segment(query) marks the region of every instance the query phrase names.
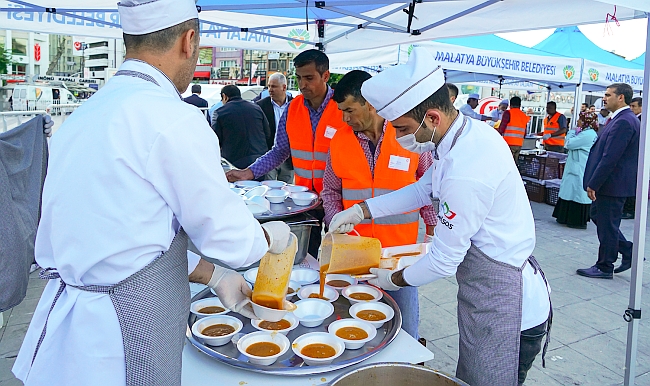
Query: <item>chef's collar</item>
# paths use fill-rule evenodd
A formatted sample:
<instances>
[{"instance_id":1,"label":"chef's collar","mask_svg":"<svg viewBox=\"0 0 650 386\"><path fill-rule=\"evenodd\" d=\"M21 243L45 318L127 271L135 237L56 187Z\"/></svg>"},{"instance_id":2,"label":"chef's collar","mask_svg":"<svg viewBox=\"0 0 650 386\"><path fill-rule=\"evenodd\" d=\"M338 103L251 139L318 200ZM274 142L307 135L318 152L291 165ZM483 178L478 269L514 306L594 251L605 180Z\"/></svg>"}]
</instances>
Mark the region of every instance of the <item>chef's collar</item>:
<instances>
[{"instance_id":1,"label":"chef's collar","mask_svg":"<svg viewBox=\"0 0 650 386\"><path fill-rule=\"evenodd\" d=\"M172 95L176 96L180 99L182 99L181 93L179 92L174 84L166 74L156 67L144 61L138 59L130 58L124 61L120 68L120 71L132 71L151 76L158 84L161 87Z\"/></svg>"},{"instance_id":2,"label":"chef's collar","mask_svg":"<svg viewBox=\"0 0 650 386\"><path fill-rule=\"evenodd\" d=\"M458 112L457 116L454 120L449 128L438 143L433 153L435 159L438 160L445 157L449 152L455 143L455 139L459 131L464 125L466 118L462 113Z\"/></svg>"}]
</instances>

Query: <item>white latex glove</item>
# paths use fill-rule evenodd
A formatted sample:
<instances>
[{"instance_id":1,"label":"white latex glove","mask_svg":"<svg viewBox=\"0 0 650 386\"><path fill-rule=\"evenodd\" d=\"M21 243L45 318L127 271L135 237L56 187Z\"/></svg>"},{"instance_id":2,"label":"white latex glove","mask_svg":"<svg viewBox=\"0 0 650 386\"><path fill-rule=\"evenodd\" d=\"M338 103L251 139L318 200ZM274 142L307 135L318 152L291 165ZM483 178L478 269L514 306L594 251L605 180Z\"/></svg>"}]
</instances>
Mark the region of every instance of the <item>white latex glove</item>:
<instances>
[{"instance_id":1,"label":"white latex glove","mask_svg":"<svg viewBox=\"0 0 650 386\"><path fill-rule=\"evenodd\" d=\"M285 223L281 221L273 221L262 224L261 226L265 232L268 237L269 241L269 252L274 254L278 254L283 252L288 247L290 240L290 227Z\"/></svg>"},{"instance_id":2,"label":"white latex glove","mask_svg":"<svg viewBox=\"0 0 650 386\"><path fill-rule=\"evenodd\" d=\"M48 137L51 137L52 133L52 130L54 123L50 115L48 114L43 115L44 120L43 129L44 134Z\"/></svg>"},{"instance_id":3,"label":"white latex glove","mask_svg":"<svg viewBox=\"0 0 650 386\"><path fill-rule=\"evenodd\" d=\"M378 278L369 280L369 284L376 286L388 291L396 291L402 288L396 285L392 282L391 276L396 271L386 269L370 268L370 273L378 276L376 277Z\"/></svg>"},{"instance_id":4,"label":"white latex glove","mask_svg":"<svg viewBox=\"0 0 650 386\"><path fill-rule=\"evenodd\" d=\"M363 221L364 214L362 209L357 203L350 208L336 214L332 219L330 223L329 230L334 233L347 233L352 231L354 227Z\"/></svg>"},{"instance_id":5,"label":"white latex glove","mask_svg":"<svg viewBox=\"0 0 650 386\"><path fill-rule=\"evenodd\" d=\"M426 234L424 238L424 243L428 243L427 244L432 242L434 238L434 237L435 236Z\"/></svg>"},{"instance_id":6,"label":"white latex glove","mask_svg":"<svg viewBox=\"0 0 650 386\"><path fill-rule=\"evenodd\" d=\"M250 301L252 293L243 276L232 270L214 264L214 271L208 284L216 293L219 299L225 307L246 317L253 319L258 319L253 311Z\"/></svg>"},{"instance_id":7,"label":"white latex glove","mask_svg":"<svg viewBox=\"0 0 650 386\"><path fill-rule=\"evenodd\" d=\"M543 141L544 140L549 140L547 139L551 138L551 135L550 134L546 134L542 136Z\"/></svg>"}]
</instances>

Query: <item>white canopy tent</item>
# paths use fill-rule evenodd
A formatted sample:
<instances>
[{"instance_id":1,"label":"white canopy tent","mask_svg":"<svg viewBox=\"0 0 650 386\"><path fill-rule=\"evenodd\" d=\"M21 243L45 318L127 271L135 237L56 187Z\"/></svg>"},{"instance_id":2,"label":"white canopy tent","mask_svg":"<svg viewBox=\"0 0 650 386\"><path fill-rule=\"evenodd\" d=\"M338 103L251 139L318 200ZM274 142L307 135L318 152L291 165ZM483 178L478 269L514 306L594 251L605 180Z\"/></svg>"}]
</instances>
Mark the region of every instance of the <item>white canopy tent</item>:
<instances>
[{"instance_id":1,"label":"white canopy tent","mask_svg":"<svg viewBox=\"0 0 650 386\"><path fill-rule=\"evenodd\" d=\"M519 0L336 0L326 1L298 0L199 0L202 44L238 48L295 52L315 47L334 53L410 44L444 38L567 26L602 22L611 14L621 21L636 18L647 18L650 11L650 0L551 0L541 1ZM0 17L2 28L47 33L114 38L120 38L119 16L116 9L116 0L0 0ZM646 103L643 112L638 173L632 276L629 307L626 313L629 322L625 375L625 385L633 385L635 380L637 344L643 270L639 269L644 251L647 216L649 168L645 167L649 149L648 140L650 105ZM646 56L643 92L648 96L649 88L650 57ZM650 27L649 23L646 53L650 48Z\"/></svg>"}]
</instances>

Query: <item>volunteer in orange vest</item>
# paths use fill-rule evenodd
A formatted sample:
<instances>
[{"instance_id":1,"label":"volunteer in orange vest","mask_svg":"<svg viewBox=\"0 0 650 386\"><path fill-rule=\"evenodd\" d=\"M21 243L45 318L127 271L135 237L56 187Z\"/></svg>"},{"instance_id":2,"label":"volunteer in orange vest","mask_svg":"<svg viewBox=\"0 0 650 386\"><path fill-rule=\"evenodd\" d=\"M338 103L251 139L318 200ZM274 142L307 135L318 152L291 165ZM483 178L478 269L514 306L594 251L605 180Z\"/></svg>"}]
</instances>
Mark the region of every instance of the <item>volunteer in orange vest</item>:
<instances>
[{"instance_id":1,"label":"volunteer in orange vest","mask_svg":"<svg viewBox=\"0 0 650 386\"><path fill-rule=\"evenodd\" d=\"M521 110L521 98L516 96L510 99L510 109L503 112L500 124L498 130L502 135L509 147L513 156L515 163L517 162L518 156L522 148L527 127L530 117Z\"/></svg>"},{"instance_id":2,"label":"volunteer in orange vest","mask_svg":"<svg viewBox=\"0 0 650 386\"><path fill-rule=\"evenodd\" d=\"M333 90L327 85L330 75L328 58L323 52L313 49L302 52L294 58L297 80L301 95L293 99L281 117L276 132L275 142L272 149L244 170L233 170L227 173L227 177L230 182L260 178L280 165L291 155L295 173L295 184L303 186L320 194L323 186L323 177L330 141L337 131L348 126L342 119L343 114L332 99ZM321 227L312 227L308 251L313 256L317 256L321 238ZM309 212L321 222L324 215L322 206Z\"/></svg>"},{"instance_id":3,"label":"volunteer in orange vest","mask_svg":"<svg viewBox=\"0 0 650 386\"><path fill-rule=\"evenodd\" d=\"M332 140L323 182L322 200L325 211L325 223L328 225L334 215L364 200L394 191L417 181L434 162L431 152L419 154L406 150L397 142L395 130L391 124L379 116L373 106L369 104L361 94L361 85L372 76L364 71L355 70L348 73L338 82L333 97L343 114L343 119L349 126L338 131ZM423 217L427 230L427 239L432 237L436 219L432 206L430 205L417 210L376 220L368 220L356 225L354 229L362 236L376 237L381 241L382 247L412 244L417 243L419 218ZM402 328L416 339L418 338L419 311L417 287L406 287L390 294L397 301L403 316Z\"/></svg>"},{"instance_id":4,"label":"volunteer in orange vest","mask_svg":"<svg viewBox=\"0 0 650 386\"><path fill-rule=\"evenodd\" d=\"M566 134L568 130L568 126L566 117L558 112L557 111L557 107L555 102L552 101L547 103L546 112L547 110L547 115L544 120L544 129L543 140L545 150L550 151L565 153L564 142Z\"/></svg>"}]
</instances>

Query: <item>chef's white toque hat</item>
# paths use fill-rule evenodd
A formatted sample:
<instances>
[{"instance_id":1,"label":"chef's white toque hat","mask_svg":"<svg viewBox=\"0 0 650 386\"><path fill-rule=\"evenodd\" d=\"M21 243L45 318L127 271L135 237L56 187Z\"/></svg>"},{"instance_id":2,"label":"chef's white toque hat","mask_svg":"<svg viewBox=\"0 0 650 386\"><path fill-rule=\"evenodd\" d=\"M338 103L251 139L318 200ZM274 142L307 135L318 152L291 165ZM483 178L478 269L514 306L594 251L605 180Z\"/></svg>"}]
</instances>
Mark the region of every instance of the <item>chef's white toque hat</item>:
<instances>
[{"instance_id":1,"label":"chef's white toque hat","mask_svg":"<svg viewBox=\"0 0 650 386\"><path fill-rule=\"evenodd\" d=\"M379 115L389 121L395 120L408 112L445 85L444 70L439 66L434 64L434 57L424 47L416 47L412 51L407 64L390 67L364 82L361 89L363 97L375 107Z\"/></svg>"},{"instance_id":2,"label":"chef's white toque hat","mask_svg":"<svg viewBox=\"0 0 650 386\"><path fill-rule=\"evenodd\" d=\"M131 35L142 35L162 30L179 24L188 20L198 18L198 13L195 0L123 0L118 3L118 9L122 28L124 33Z\"/></svg>"}]
</instances>

